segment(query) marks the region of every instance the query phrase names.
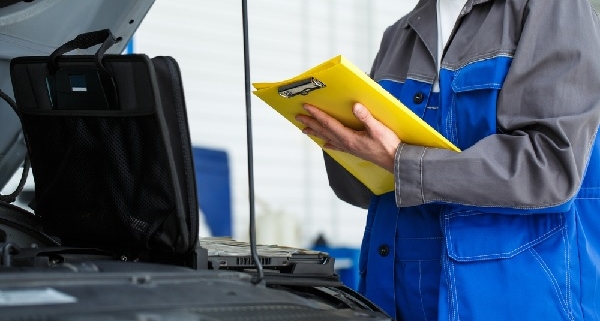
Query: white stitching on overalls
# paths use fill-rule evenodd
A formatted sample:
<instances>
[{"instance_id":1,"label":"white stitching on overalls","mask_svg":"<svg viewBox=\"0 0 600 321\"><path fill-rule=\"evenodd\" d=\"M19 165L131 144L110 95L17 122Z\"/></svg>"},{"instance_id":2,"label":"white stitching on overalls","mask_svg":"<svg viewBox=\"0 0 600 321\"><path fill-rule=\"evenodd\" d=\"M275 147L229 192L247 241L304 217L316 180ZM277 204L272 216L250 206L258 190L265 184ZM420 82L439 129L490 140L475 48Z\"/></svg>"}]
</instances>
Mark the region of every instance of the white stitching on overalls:
<instances>
[{"instance_id":1,"label":"white stitching on overalls","mask_svg":"<svg viewBox=\"0 0 600 321\"><path fill-rule=\"evenodd\" d=\"M449 119L448 126L449 124L448 132L452 140L452 142L457 142L457 127L453 120L454 120L455 97L455 95L451 90L451 101L449 115ZM461 71L462 70L457 70L454 78L458 77L460 75Z\"/></svg>"},{"instance_id":2,"label":"white stitching on overalls","mask_svg":"<svg viewBox=\"0 0 600 321\"><path fill-rule=\"evenodd\" d=\"M396 295L396 286L395 288L396 280L396 239L398 236L398 218L400 214L400 210L401 209L397 208L394 225L395 228L394 233L394 237L390 244L391 249L390 250L393 256L392 261L392 284L394 284L392 293L393 297L393 302L395 303L397 302ZM396 304L394 304L395 309L396 308Z\"/></svg>"},{"instance_id":3,"label":"white stitching on overalls","mask_svg":"<svg viewBox=\"0 0 600 321\"><path fill-rule=\"evenodd\" d=\"M487 89L499 89L497 88L490 87L490 85L495 86L499 86L502 84L494 82L489 82L491 83L486 83L468 86L463 87L460 89L470 89L468 90L477 89L482 89L480 88ZM459 92L465 91L463 90L461 91L456 91Z\"/></svg>"},{"instance_id":4,"label":"white stitching on overalls","mask_svg":"<svg viewBox=\"0 0 600 321\"><path fill-rule=\"evenodd\" d=\"M534 248L530 248L529 251L532 255L538 262L542 268L544 272L549 278L552 284L559 301L561 307L570 320L574 320L572 314L568 311L568 307L565 306L566 302L562 298L562 293L556 279L546 264Z\"/></svg>"},{"instance_id":5,"label":"white stitching on overalls","mask_svg":"<svg viewBox=\"0 0 600 321\"><path fill-rule=\"evenodd\" d=\"M462 217L475 216L484 214L485 213L475 211L473 210L464 210L464 211L449 213L448 216L450 218L458 217Z\"/></svg>"},{"instance_id":6,"label":"white stitching on overalls","mask_svg":"<svg viewBox=\"0 0 600 321\"><path fill-rule=\"evenodd\" d=\"M566 267L565 278L565 289L566 295L567 309L569 312L569 317L572 321L574 319L573 312L571 308L572 306L572 298L570 292L570 248L568 242L568 231L566 227L565 227L562 234L563 238L563 244L565 248L565 263Z\"/></svg>"},{"instance_id":7,"label":"white stitching on overalls","mask_svg":"<svg viewBox=\"0 0 600 321\"><path fill-rule=\"evenodd\" d=\"M457 142L457 135L458 137L457 131L457 127L458 127L454 119L456 104L455 94L452 94L451 106L450 111L450 132L452 139L453 142Z\"/></svg>"},{"instance_id":8,"label":"white stitching on overalls","mask_svg":"<svg viewBox=\"0 0 600 321\"><path fill-rule=\"evenodd\" d=\"M558 229L564 227L560 226L556 227L537 238L510 251L506 252L486 254L471 256L464 256L457 259L458 261L471 260L485 260L489 258L508 258L515 254L520 252L520 250L530 246L531 245L542 241L546 239ZM451 243L452 237L451 228L447 228L447 233ZM452 254L456 254L453 250Z\"/></svg>"},{"instance_id":9,"label":"white stitching on overalls","mask_svg":"<svg viewBox=\"0 0 600 321\"><path fill-rule=\"evenodd\" d=\"M401 154L405 145L406 144L402 143L401 142L399 150L397 151L397 155L395 158L394 164L395 168L395 173L399 173L400 169L400 162ZM399 185L397 189L398 192L396 193L398 198L397 202L400 206L402 203L402 183L399 179Z\"/></svg>"},{"instance_id":10,"label":"white stitching on overalls","mask_svg":"<svg viewBox=\"0 0 600 321\"><path fill-rule=\"evenodd\" d=\"M448 285L446 292L447 290L446 298L447 296L447 301L446 303L448 307L452 307L452 303L451 296L452 296L451 285L449 274L449 270L448 265L449 259L447 255L442 259L443 269L443 271L445 271L446 280L446 284Z\"/></svg>"},{"instance_id":11,"label":"white stitching on overalls","mask_svg":"<svg viewBox=\"0 0 600 321\"><path fill-rule=\"evenodd\" d=\"M421 288L422 276L422 272L421 265L422 261L419 261L418 264L419 274L418 287L421 304L421 306L424 318L425 321L428 321L424 306L423 300L423 296Z\"/></svg>"},{"instance_id":12,"label":"white stitching on overalls","mask_svg":"<svg viewBox=\"0 0 600 321\"><path fill-rule=\"evenodd\" d=\"M426 203L424 194L423 179L423 161L425 153L427 149L427 147L424 147L422 154L420 158L420 165L419 163L420 171L420 177L421 193L422 203L424 204Z\"/></svg>"},{"instance_id":13,"label":"white stitching on overalls","mask_svg":"<svg viewBox=\"0 0 600 321\"><path fill-rule=\"evenodd\" d=\"M425 119L425 115L427 108L428 101L424 102L426 103L425 109L424 107L420 116L420 118L424 120Z\"/></svg>"},{"instance_id":14,"label":"white stitching on overalls","mask_svg":"<svg viewBox=\"0 0 600 321\"><path fill-rule=\"evenodd\" d=\"M451 310L451 320L457 320L458 310L458 296L456 284L456 280L454 270L454 263L449 258L448 252L447 255L447 259L449 264L448 267L448 272L449 276L448 280L450 296L449 294L449 306ZM448 232L449 217L447 217L446 220L445 228ZM452 238L449 232L448 234L450 243L452 243ZM448 246L445 247L448 248Z\"/></svg>"},{"instance_id":15,"label":"white stitching on overalls","mask_svg":"<svg viewBox=\"0 0 600 321\"><path fill-rule=\"evenodd\" d=\"M443 251L441 256L442 272L444 273L445 281L447 286L446 289L446 304L449 308L452 306L451 297L451 287L448 267L449 257L447 251L447 246L446 244L447 240L441 240L444 242ZM440 214L439 218L440 224L441 229L444 230L447 223L447 215L444 214L445 210L440 210ZM448 319L451 318L449 314ZM440 319L439 315L437 319Z\"/></svg>"},{"instance_id":16,"label":"white stitching on overalls","mask_svg":"<svg viewBox=\"0 0 600 321\"><path fill-rule=\"evenodd\" d=\"M452 134L451 126L452 118L452 112L453 106L452 106L454 98L451 98L450 105L447 112L447 119L445 123L446 131L449 139L453 142L454 142L454 140Z\"/></svg>"},{"instance_id":17,"label":"white stitching on overalls","mask_svg":"<svg viewBox=\"0 0 600 321\"><path fill-rule=\"evenodd\" d=\"M455 266L454 262L451 262L452 276L452 277L454 292L455 297L453 298L455 302L453 309L453 315L455 320L460 321L459 307L458 292L458 288L456 285L456 279Z\"/></svg>"}]
</instances>

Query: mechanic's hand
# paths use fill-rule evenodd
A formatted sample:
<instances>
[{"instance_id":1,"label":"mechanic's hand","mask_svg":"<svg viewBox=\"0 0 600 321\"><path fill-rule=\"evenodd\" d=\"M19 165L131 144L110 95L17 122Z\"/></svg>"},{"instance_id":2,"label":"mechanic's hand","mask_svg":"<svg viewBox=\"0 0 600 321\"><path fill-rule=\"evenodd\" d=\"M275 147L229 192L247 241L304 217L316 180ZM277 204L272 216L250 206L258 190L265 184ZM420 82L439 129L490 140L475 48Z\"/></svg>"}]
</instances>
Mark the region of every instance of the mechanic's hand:
<instances>
[{"instance_id":1,"label":"mechanic's hand","mask_svg":"<svg viewBox=\"0 0 600 321\"><path fill-rule=\"evenodd\" d=\"M353 106L353 113L365 126L364 130L357 131L347 127L321 110L314 106L306 104L302 107L311 115L297 115L296 120L307 126L303 130L304 134L315 136L325 141L324 148L345 152L371 162L393 173L394 171L394 159L396 151L401 141L393 131L374 118L368 110L361 104L358 103Z\"/></svg>"}]
</instances>

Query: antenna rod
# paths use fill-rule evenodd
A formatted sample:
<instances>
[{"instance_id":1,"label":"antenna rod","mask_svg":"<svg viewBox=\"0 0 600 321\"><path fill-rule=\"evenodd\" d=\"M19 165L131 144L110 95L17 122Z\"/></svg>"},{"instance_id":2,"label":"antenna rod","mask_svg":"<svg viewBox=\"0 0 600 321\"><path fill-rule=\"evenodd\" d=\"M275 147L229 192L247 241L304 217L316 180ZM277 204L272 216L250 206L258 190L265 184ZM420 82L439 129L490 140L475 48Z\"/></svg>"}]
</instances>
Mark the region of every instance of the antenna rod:
<instances>
[{"instance_id":1,"label":"antenna rod","mask_svg":"<svg viewBox=\"0 0 600 321\"><path fill-rule=\"evenodd\" d=\"M252 132L251 109L250 71L249 50L248 41L249 43L248 30L248 21L247 2L246 0L242 0L243 38L244 36L244 56L245 78L246 117L247 131L248 165L249 196L250 206L250 227L249 225L250 244L252 257L257 270L257 275L253 277L252 283L255 285L261 283L264 278L263 268L257 253L256 236L256 231L254 186L253 163L253 145Z\"/></svg>"}]
</instances>

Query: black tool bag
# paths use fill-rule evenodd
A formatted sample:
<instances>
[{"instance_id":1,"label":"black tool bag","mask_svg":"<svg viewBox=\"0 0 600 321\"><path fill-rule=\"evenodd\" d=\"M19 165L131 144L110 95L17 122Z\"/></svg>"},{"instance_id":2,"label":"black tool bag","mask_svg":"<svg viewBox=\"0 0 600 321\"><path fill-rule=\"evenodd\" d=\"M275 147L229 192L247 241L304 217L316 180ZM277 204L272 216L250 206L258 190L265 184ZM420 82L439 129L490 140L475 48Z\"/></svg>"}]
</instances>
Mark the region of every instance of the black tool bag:
<instances>
[{"instance_id":1,"label":"black tool bag","mask_svg":"<svg viewBox=\"0 0 600 321\"><path fill-rule=\"evenodd\" d=\"M191 145L181 79L177 62L172 57L157 57L150 59L145 55L103 55L115 41L108 29L81 35L57 49L51 56L19 57L11 61L11 77L18 110L26 140L35 183L35 198L32 207L43 223L44 233L59 237L63 246L84 246L108 250L123 258L165 262L183 262L191 255L198 241L198 208ZM102 43L95 55L62 55L77 48L83 49Z\"/></svg>"}]
</instances>

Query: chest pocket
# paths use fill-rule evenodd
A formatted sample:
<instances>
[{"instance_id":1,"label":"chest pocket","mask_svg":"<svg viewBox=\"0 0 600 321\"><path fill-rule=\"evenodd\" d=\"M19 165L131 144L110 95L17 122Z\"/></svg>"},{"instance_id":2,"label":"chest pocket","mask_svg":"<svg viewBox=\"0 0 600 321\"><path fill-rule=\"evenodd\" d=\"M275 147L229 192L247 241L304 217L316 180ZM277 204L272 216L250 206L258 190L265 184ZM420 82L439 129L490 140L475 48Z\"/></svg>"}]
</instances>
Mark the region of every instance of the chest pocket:
<instances>
[{"instance_id":1,"label":"chest pocket","mask_svg":"<svg viewBox=\"0 0 600 321\"><path fill-rule=\"evenodd\" d=\"M484 137L496 133L496 107L498 96L508 72L512 59L507 57L496 57L490 59L482 60L469 64L455 71L442 70L440 76L440 85L450 84L451 90L445 90L442 97L441 105L444 128L448 137L462 149L468 148Z\"/></svg>"}]
</instances>

